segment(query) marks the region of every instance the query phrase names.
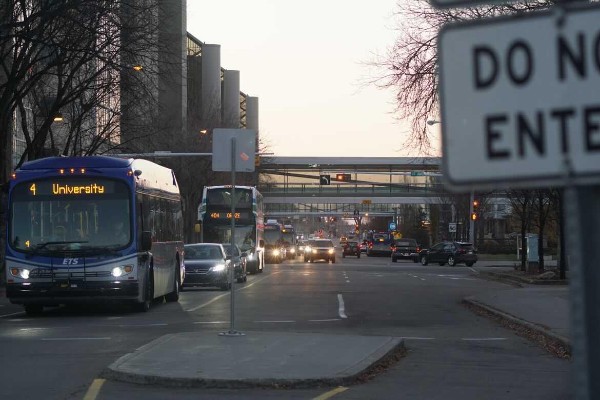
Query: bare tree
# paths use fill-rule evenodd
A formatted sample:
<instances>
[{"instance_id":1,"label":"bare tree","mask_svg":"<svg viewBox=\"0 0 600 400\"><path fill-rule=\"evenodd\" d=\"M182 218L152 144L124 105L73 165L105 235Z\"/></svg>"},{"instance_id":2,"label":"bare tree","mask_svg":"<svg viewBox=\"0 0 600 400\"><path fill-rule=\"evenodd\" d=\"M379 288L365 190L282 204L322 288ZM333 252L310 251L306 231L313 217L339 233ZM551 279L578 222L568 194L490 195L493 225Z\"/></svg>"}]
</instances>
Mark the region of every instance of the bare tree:
<instances>
[{"instance_id":1,"label":"bare tree","mask_svg":"<svg viewBox=\"0 0 600 400\"><path fill-rule=\"evenodd\" d=\"M383 72L371 82L381 88L395 90L397 118L412 121L412 130L405 144L406 148L428 154L431 150L431 144L426 127L426 119L439 114L438 103L438 67L437 38L441 27L448 23L460 21L478 19L502 15L534 11L547 8L555 2L550 0L529 0L505 4L465 8L437 10L432 7L429 0L398 0L396 10L398 38L385 55L379 57L370 64Z\"/></svg>"},{"instance_id":2,"label":"bare tree","mask_svg":"<svg viewBox=\"0 0 600 400\"><path fill-rule=\"evenodd\" d=\"M526 248L526 236L527 232L530 228L530 220L532 213L532 209L534 198L533 192L528 190L511 190L506 192L506 195L510 202L513 214L517 216L520 222L520 227L521 247L520 251L521 263L521 270L525 272L527 259Z\"/></svg>"}]
</instances>

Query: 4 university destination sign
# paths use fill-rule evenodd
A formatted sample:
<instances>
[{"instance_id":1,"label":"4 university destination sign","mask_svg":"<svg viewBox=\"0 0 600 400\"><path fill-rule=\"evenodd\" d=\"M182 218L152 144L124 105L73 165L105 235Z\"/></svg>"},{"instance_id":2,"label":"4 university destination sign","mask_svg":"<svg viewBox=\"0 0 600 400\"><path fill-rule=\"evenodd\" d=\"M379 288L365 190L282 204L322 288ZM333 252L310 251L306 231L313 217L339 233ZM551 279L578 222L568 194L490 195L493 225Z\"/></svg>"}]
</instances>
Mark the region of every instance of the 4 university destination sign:
<instances>
[{"instance_id":1,"label":"4 university destination sign","mask_svg":"<svg viewBox=\"0 0 600 400\"><path fill-rule=\"evenodd\" d=\"M566 176L576 183L600 182L600 23L600 7L572 9L564 13L550 12L448 25L441 31L438 44L440 63L440 95L442 122L442 142L444 158L444 174L449 183L457 187L563 185Z\"/></svg>"}]
</instances>

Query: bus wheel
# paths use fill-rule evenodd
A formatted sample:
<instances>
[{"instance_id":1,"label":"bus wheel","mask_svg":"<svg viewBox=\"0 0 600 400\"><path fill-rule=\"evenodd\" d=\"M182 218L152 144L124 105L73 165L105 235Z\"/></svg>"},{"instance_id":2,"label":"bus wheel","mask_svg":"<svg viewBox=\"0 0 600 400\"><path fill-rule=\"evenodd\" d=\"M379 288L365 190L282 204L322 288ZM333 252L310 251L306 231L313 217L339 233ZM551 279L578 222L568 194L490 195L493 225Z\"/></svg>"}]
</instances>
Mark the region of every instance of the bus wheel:
<instances>
[{"instance_id":1,"label":"bus wheel","mask_svg":"<svg viewBox=\"0 0 600 400\"><path fill-rule=\"evenodd\" d=\"M28 304L24 306L26 314L30 316L37 315L41 314L43 311L43 306L39 304Z\"/></svg>"},{"instance_id":2,"label":"bus wheel","mask_svg":"<svg viewBox=\"0 0 600 400\"><path fill-rule=\"evenodd\" d=\"M174 278L173 290L172 292L165 295L165 300L168 302L176 302L179 300L180 292L180 287L179 278L177 274L177 272Z\"/></svg>"}]
</instances>

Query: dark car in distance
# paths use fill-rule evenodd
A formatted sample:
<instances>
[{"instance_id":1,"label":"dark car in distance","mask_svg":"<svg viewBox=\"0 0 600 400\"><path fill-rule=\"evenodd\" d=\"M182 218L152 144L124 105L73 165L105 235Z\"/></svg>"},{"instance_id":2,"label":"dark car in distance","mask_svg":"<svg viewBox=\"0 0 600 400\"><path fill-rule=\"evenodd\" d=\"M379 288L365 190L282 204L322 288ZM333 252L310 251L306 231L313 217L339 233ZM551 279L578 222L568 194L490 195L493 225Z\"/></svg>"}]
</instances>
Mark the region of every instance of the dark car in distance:
<instances>
[{"instance_id":1,"label":"dark car in distance","mask_svg":"<svg viewBox=\"0 0 600 400\"><path fill-rule=\"evenodd\" d=\"M359 243L356 241L347 241L344 245L342 249L342 256L344 259L347 255L351 256L355 256L359 259L361 255L361 251Z\"/></svg>"},{"instance_id":2,"label":"dark car in distance","mask_svg":"<svg viewBox=\"0 0 600 400\"><path fill-rule=\"evenodd\" d=\"M440 265L445 265L446 263L450 266L455 266L456 264L463 263L471 267L477 260L477 255L472 243L462 242L445 241L436 244L428 249L422 250L419 254L419 258L422 265L426 265L431 262L436 262Z\"/></svg>"},{"instance_id":3,"label":"dark car in distance","mask_svg":"<svg viewBox=\"0 0 600 400\"><path fill-rule=\"evenodd\" d=\"M355 256L360 259L360 245L358 242L354 241L347 241L342 248L342 257L351 256Z\"/></svg>"},{"instance_id":4,"label":"dark car in distance","mask_svg":"<svg viewBox=\"0 0 600 400\"><path fill-rule=\"evenodd\" d=\"M317 260L323 260L327 262L335 263L335 249L334 245L332 241L328 239L315 239L309 241L309 248L307 252L305 252L304 261L307 262L313 262Z\"/></svg>"},{"instance_id":5,"label":"dark car in distance","mask_svg":"<svg viewBox=\"0 0 600 400\"><path fill-rule=\"evenodd\" d=\"M397 260L404 260L408 259L414 262L419 262L419 247L415 239L409 238L404 238L400 239L396 239L392 247L391 262L397 262Z\"/></svg>"},{"instance_id":6,"label":"dark car in distance","mask_svg":"<svg viewBox=\"0 0 600 400\"><path fill-rule=\"evenodd\" d=\"M215 286L219 287L223 290L229 290L231 286L229 279L229 273L231 266L231 262L227 258L225 251L222 245L217 243L184 244L184 261L186 277L181 289L193 286Z\"/></svg>"}]
</instances>

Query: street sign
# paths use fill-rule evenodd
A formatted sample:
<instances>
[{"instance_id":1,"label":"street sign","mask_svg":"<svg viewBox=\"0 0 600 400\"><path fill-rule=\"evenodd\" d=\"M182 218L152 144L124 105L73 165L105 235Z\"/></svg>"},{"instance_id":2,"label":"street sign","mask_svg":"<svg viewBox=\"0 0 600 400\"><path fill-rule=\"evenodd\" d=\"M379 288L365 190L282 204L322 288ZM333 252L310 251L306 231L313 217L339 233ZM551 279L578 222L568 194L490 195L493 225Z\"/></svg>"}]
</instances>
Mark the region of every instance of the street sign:
<instances>
[{"instance_id":1,"label":"street sign","mask_svg":"<svg viewBox=\"0 0 600 400\"><path fill-rule=\"evenodd\" d=\"M388 229L389 231L393 231L397 229L396 223L392 222L391 221L388 225Z\"/></svg>"},{"instance_id":2,"label":"street sign","mask_svg":"<svg viewBox=\"0 0 600 400\"><path fill-rule=\"evenodd\" d=\"M321 176L320 174L320 185L330 185L330 175L326 175L322 174Z\"/></svg>"},{"instance_id":3,"label":"street sign","mask_svg":"<svg viewBox=\"0 0 600 400\"><path fill-rule=\"evenodd\" d=\"M212 167L213 171L232 171L232 165L235 165L235 172L253 172L255 168L256 138L256 131L249 129L219 129L213 129ZM235 157L232 163L232 139L235 139Z\"/></svg>"},{"instance_id":4,"label":"street sign","mask_svg":"<svg viewBox=\"0 0 600 400\"><path fill-rule=\"evenodd\" d=\"M456 233L457 231L457 223L449 223L449 230L448 228L449 233Z\"/></svg>"},{"instance_id":5,"label":"street sign","mask_svg":"<svg viewBox=\"0 0 600 400\"><path fill-rule=\"evenodd\" d=\"M600 77L600 9L595 6L568 10L559 17L556 13L529 13L518 16L473 21L444 27L439 36L440 90L443 161L444 176L450 185L459 188L563 186L568 175L574 184L600 182L600 104L598 100Z\"/></svg>"},{"instance_id":6,"label":"street sign","mask_svg":"<svg viewBox=\"0 0 600 400\"><path fill-rule=\"evenodd\" d=\"M425 176L424 171L411 171L410 174L412 176Z\"/></svg>"}]
</instances>

